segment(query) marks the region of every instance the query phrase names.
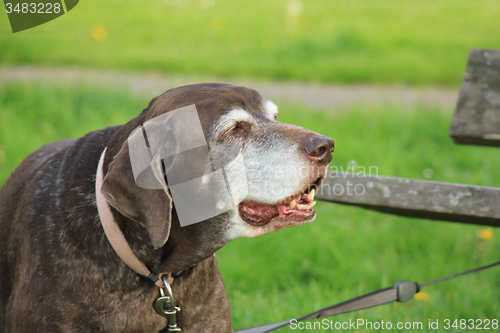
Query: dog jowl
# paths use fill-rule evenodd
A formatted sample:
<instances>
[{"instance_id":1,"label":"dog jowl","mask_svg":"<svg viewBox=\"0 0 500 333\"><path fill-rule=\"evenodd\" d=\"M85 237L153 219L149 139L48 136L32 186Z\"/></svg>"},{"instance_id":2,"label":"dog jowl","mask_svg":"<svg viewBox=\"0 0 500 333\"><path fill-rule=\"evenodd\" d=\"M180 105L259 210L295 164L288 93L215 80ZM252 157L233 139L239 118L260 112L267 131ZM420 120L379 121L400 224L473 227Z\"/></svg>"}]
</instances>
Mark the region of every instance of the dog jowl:
<instances>
[{"instance_id":1,"label":"dog jowl","mask_svg":"<svg viewBox=\"0 0 500 333\"><path fill-rule=\"evenodd\" d=\"M334 145L331 139L304 128L278 122L278 108L253 89L221 84L199 84L172 89L153 99L145 110L126 124L98 130L78 139L58 141L44 146L27 157L8 179L0 192L0 332L161 332L168 320L156 312L153 305L159 294L158 287L132 270L115 252L105 235L96 203L97 196L102 195L113 219L133 253L151 272L185 272L172 281L172 290L178 305L182 308L179 324L184 332L232 332L229 304L214 253L230 241L240 237L253 237L284 228L310 222L315 218L314 195L326 175ZM176 110L195 111L195 121L174 123L176 128L165 129L164 119L173 117ZM133 153L139 144L146 147L144 165L138 169L133 164ZM96 194L98 164L102 173L102 186ZM196 140L186 145L184 133ZM182 223L186 216L193 218L189 223Z\"/></svg>"}]
</instances>

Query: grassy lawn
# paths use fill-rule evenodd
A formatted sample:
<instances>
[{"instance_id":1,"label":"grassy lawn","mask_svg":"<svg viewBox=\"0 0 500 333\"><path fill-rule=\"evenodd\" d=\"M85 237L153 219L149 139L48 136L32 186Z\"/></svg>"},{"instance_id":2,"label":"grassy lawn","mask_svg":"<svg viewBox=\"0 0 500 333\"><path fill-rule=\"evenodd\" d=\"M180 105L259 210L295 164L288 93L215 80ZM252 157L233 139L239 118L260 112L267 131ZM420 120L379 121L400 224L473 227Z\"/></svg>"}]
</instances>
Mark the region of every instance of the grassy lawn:
<instances>
[{"instance_id":1,"label":"grassy lawn","mask_svg":"<svg viewBox=\"0 0 500 333\"><path fill-rule=\"evenodd\" d=\"M11 34L6 13L0 13L0 64L78 65L105 68L156 71L170 73L218 75L224 77L256 77L274 79L345 83L378 83L459 86L470 48L500 48L500 2L496 0L431 0L409 1L383 0L310 0L263 0L245 1L223 0L154 0L143 3L129 0L111 1L86 0L80 2L71 12L49 23L20 33Z\"/></svg>"},{"instance_id":2,"label":"grassy lawn","mask_svg":"<svg viewBox=\"0 0 500 333\"><path fill-rule=\"evenodd\" d=\"M314 223L253 239L237 239L218 252L219 262L231 302L234 329L295 318L323 307L390 285L397 280L427 281L498 260L500 245L500 231L474 226L401 218L319 201L317 208L318 217ZM337 148L332 165L345 168L351 160L362 166L377 166L380 175L422 178L424 174L434 180L500 187L500 154L492 148L455 146L447 135L451 117L440 110L417 108L402 113L395 105L379 108L359 107L335 114L308 110L300 106L280 105L280 120L304 126L335 138ZM92 130L127 121L136 116L147 104L148 100L131 97L127 92L96 86L3 85L0 89L0 185L26 155L43 144L57 139L78 137ZM425 332L429 320L439 320L441 332L447 332L442 328L444 319L500 319L500 268L496 268L423 289L428 297L333 317L334 321L347 321L359 318L374 322L422 321ZM291 331L287 327L279 332Z\"/></svg>"}]
</instances>

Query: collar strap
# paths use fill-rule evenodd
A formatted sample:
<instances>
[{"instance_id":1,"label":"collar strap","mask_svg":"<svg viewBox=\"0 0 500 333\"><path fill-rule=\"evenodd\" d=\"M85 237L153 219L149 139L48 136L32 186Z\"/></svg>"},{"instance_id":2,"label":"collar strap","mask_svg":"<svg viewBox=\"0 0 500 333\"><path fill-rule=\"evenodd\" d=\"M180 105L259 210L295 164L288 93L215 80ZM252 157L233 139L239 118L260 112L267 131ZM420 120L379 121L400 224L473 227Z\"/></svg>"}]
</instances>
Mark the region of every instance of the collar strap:
<instances>
[{"instance_id":1,"label":"collar strap","mask_svg":"<svg viewBox=\"0 0 500 333\"><path fill-rule=\"evenodd\" d=\"M103 163L107 147L101 155L96 175L96 199L98 211L102 226L109 241L114 250L123 261L126 264L137 273L155 284L161 288L166 287L158 275L150 271L136 256L133 252L116 222L112 214L110 207L101 192L101 188L103 184ZM171 273L163 273L159 276L166 274L168 275L168 283L172 283L173 277Z\"/></svg>"}]
</instances>

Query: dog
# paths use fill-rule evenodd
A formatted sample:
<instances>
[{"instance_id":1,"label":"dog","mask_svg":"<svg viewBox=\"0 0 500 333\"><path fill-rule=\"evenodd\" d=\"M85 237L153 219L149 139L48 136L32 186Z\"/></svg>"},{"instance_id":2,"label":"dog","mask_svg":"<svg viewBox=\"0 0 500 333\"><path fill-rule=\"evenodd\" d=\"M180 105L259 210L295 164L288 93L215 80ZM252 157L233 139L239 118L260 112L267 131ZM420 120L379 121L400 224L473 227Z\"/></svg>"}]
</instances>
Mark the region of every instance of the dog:
<instances>
[{"instance_id":1,"label":"dog","mask_svg":"<svg viewBox=\"0 0 500 333\"><path fill-rule=\"evenodd\" d=\"M104 179L100 193L134 255L153 272L183 272L171 282L173 296L182 310L177 317L177 323L183 332L232 332L229 303L223 281L217 266L215 252L230 241L242 237L253 237L315 220L314 194L324 178L334 150L334 140L301 127L277 122L278 110L275 104L262 98L258 91L238 86L211 83L184 86L172 89L153 99L139 115L124 125L110 127L92 132L81 138L54 142L46 145L29 155L10 176L0 192L0 333L51 332L163 332L168 320L153 309L160 292L155 284L136 273L118 256L106 236L96 202L96 171L101 160ZM169 189L147 189L136 185L131 164L129 141L131 134L150 120L194 103L213 166L231 159L228 144L237 148L243 158L246 181L246 196L231 209L198 223L181 226Z\"/></svg>"}]
</instances>

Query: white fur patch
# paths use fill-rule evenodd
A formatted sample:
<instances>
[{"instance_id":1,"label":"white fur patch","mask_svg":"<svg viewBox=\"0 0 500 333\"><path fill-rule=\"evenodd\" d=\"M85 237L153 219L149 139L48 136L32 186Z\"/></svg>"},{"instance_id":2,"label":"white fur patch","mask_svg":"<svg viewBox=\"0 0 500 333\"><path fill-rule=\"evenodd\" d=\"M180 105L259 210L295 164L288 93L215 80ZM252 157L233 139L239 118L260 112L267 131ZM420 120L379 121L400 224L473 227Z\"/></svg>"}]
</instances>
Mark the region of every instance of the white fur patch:
<instances>
[{"instance_id":1,"label":"white fur patch","mask_svg":"<svg viewBox=\"0 0 500 333\"><path fill-rule=\"evenodd\" d=\"M278 115L278 108L276 104L271 101L267 100L264 103L264 109L268 118L272 120L276 120Z\"/></svg>"},{"instance_id":2,"label":"white fur patch","mask_svg":"<svg viewBox=\"0 0 500 333\"><path fill-rule=\"evenodd\" d=\"M243 109L233 109L220 117L218 123L215 128L215 135L217 136L229 129L238 122L243 121L248 123L252 125L256 125L256 122L252 115L247 111Z\"/></svg>"},{"instance_id":3,"label":"white fur patch","mask_svg":"<svg viewBox=\"0 0 500 333\"><path fill-rule=\"evenodd\" d=\"M259 145L251 145L244 151L248 191L247 200L269 204L273 204L282 199L297 193L297 191L307 183L309 171L305 159L301 156L299 147L296 143L286 142L282 139L280 134L276 133L274 135L270 135L267 143ZM270 139L273 137L278 137L275 139Z\"/></svg>"}]
</instances>

